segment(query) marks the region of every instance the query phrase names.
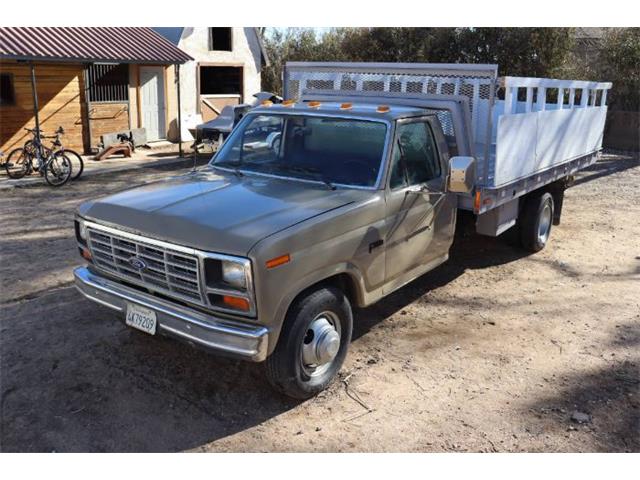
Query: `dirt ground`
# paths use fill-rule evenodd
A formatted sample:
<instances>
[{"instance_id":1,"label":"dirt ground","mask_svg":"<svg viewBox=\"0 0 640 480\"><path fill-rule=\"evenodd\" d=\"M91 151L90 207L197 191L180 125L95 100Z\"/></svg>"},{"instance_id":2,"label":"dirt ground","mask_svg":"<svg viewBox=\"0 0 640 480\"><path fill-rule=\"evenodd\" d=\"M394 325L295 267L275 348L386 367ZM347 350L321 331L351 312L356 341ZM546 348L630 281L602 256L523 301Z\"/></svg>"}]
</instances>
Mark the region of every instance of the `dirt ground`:
<instances>
[{"instance_id":1,"label":"dirt ground","mask_svg":"<svg viewBox=\"0 0 640 480\"><path fill-rule=\"evenodd\" d=\"M179 169L148 169L98 176L55 190L43 186L2 191L0 202L1 307L0 320L0 450L5 451L463 451L640 451L640 161L637 157L605 155L601 161L582 173L566 195L562 224L554 228L547 249L531 256L511 246L507 239L458 234L450 261L373 306L356 312L354 338L339 381L318 397L302 403L274 394L264 378L262 365L217 358L174 341L133 331L110 311L81 298L71 284L73 266L81 264L73 239L72 212L82 200L166 175Z\"/></svg>"}]
</instances>

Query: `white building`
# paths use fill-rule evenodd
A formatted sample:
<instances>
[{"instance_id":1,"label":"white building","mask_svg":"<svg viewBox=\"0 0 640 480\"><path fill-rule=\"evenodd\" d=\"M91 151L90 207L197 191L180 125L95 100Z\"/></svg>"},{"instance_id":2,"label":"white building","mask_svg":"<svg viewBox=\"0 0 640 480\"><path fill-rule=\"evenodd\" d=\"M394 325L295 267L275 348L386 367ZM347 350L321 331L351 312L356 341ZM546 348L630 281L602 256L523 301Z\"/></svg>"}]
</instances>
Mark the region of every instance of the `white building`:
<instances>
[{"instance_id":1,"label":"white building","mask_svg":"<svg viewBox=\"0 0 640 480\"><path fill-rule=\"evenodd\" d=\"M183 122L194 115L200 114L204 122L216 117L223 107L230 104L249 103L253 100L253 95L261 90L261 81L260 74L262 66L268 64L258 27L158 27L153 29L169 40L181 50L195 59L180 66L181 111Z\"/></svg>"}]
</instances>

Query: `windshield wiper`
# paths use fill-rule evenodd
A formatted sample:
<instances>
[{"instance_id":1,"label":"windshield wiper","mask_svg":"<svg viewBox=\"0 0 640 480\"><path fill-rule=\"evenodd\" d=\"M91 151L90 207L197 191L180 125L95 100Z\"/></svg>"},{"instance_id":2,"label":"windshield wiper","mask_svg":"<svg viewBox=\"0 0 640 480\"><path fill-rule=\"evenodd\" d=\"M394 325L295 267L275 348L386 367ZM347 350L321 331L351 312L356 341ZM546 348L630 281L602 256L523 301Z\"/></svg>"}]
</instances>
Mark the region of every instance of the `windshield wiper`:
<instances>
[{"instance_id":1,"label":"windshield wiper","mask_svg":"<svg viewBox=\"0 0 640 480\"><path fill-rule=\"evenodd\" d=\"M275 167L281 170L286 171L288 170L294 172L305 174L313 175L320 181L326 185L330 190L336 190L336 188L331 181L329 181L323 173L319 169L314 167L288 164L280 162L272 164Z\"/></svg>"},{"instance_id":2,"label":"windshield wiper","mask_svg":"<svg viewBox=\"0 0 640 480\"><path fill-rule=\"evenodd\" d=\"M240 178L240 177L245 176L244 175L239 168L243 163L244 162L234 161L228 161L226 162L222 162L214 163L210 164L214 167L217 167L228 168L232 170L236 176Z\"/></svg>"}]
</instances>

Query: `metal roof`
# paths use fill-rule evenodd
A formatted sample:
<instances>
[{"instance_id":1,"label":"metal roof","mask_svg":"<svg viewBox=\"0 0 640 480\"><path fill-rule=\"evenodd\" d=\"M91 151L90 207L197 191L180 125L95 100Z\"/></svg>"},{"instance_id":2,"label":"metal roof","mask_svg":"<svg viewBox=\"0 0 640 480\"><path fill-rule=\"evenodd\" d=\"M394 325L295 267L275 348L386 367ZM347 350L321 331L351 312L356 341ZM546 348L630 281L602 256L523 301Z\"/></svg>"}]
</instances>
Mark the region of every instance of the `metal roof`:
<instances>
[{"instance_id":1,"label":"metal roof","mask_svg":"<svg viewBox=\"0 0 640 480\"><path fill-rule=\"evenodd\" d=\"M0 58L8 59L65 62L151 63L170 64L181 64L193 59L162 36L148 27L0 27Z\"/></svg>"}]
</instances>

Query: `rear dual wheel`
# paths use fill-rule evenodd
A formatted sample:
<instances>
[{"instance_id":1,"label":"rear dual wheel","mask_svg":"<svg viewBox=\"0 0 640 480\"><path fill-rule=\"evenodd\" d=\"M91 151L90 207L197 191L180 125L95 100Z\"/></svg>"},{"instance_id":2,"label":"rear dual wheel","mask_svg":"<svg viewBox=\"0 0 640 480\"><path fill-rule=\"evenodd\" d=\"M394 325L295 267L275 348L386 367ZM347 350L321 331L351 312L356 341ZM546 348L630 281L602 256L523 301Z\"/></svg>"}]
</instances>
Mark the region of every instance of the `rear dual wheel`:
<instances>
[{"instance_id":1,"label":"rear dual wheel","mask_svg":"<svg viewBox=\"0 0 640 480\"><path fill-rule=\"evenodd\" d=\"M534 253L542 250L547 244L550 234L553 221L554 207L554 203L552 195L548 192L534 193L527 197L520 219L520 240L523 247L527 250Z\"/></svg>"}]
</instances>

